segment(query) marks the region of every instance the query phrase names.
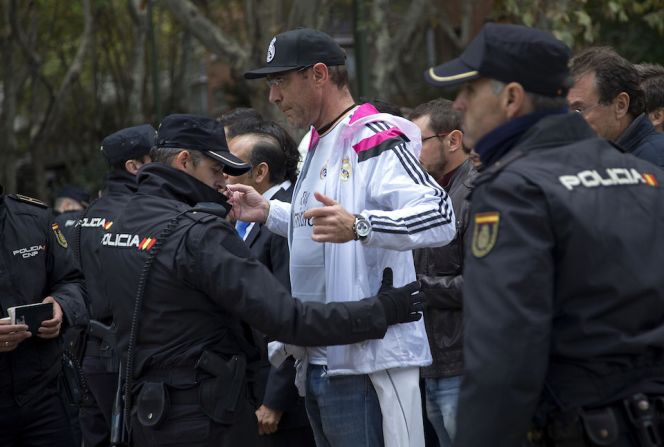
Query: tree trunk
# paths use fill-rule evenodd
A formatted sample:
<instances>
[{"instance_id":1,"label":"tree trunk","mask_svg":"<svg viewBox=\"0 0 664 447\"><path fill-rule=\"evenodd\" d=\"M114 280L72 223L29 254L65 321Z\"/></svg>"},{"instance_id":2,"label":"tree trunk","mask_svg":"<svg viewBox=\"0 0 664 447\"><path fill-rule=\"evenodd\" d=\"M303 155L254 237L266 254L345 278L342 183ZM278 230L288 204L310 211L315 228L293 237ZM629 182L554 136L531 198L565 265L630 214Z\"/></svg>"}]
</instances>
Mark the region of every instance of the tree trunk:
<instances>
[{"instance_id":1,"label":"tree trunk","mask_svg":"<svg viewBox=\"0 0 664 447\"><path fill-rule=\"evenodd\" d=\"M0 174L0 183L4 188L5 192L16 192L16 176L14 170L15 161L18 155L18 147L14 125L16 114L16 103L14 57L15 39L12 29L10 17L12 5L10 0L3 0L2 5L3 20L2 25L2 47L3 95L1 108L2 112L3 149L0 153L0 162L3 168Z\"/></svg>"},{"instance_id":2,"label":"tree trunk","mask_svg":"<svg viewBox=\"0 0 664 447\"><path fill-rule=\"evenodd\" d=\"M36 130L30 139L29 148L33 158L34 178L34 189L38 197L43 198L47 196L44 160L45 156L44 150L47 139L51 136L59 121L61 111L64 107L64 103L71 91L74 82L80 74L90 43L93 30L93 17L90 6L90 0L82 0L82 5L84 21L84 29L75 55L55 95L51 100Z\"/></svg>"},{"instance_id":3,"label":"tree trunk","mask_svg":"<svg viewBox=\"0 0 664 447\"><path fill-rule=\"evenodd\" d=\"M143 89L146 71L145 56L145 46L148 27L147 16L147 9L145 0L129 0L128 5L133 24L133 33L134 37L131 57L129 67L131 71L131 87L129 95L128 108L128 125L137 125L144 122L144 116Z\"/></svg>"},{"instance_id":4,"label":"tree trunk","mask_svg":"<svg viewBox=\"0 0 664 447\"><path fill-rule=\"evenodd\" d=\"M371 21L376 29L374 33L374 50L375 58L372 64L373 90L379 99L389 101L395 89L392 80L401 64L399 56L408 50L414 39L416 33L425 31L423 24L428 8L428 0L413 0L410 4L408 10L399 27L393 28L389 26L387 13L390 9L390 0L375 0L371 9Z\"/></svg>"},{"instance_id":5,"label":"tree trunk","mask_svg":"<svg viewBox=\"0 0 664 447\"><path fill-rule=\"evenodd\" d=\"M180 22L182 26L188 30L209 50L214 53L227 59L235 69L243 69L246 65L249 58L249 51L237 41L226 34L203 15L195 5L190 0L161 0L160 5L164 6L170 10L176 20Z\"/></svg>"}]
</instances>

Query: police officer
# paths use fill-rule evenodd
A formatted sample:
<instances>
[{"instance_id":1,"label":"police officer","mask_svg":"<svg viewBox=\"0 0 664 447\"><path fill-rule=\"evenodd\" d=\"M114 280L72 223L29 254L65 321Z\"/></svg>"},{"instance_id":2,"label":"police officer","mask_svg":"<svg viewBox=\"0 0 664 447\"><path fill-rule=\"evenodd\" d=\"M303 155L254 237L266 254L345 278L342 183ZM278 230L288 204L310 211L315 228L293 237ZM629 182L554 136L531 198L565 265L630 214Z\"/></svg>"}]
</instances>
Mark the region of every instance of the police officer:
<instances>
[{"instance_id":1,"label":"police officer","mask_svg":"<svg viewBox=\"0 0 664 447\"><path fill-rule=\"evenodd\" d=\"M104 276L106 291L113 299L113 312L119 326L120 350L127 346L127 386L133 404L132 434L135 445L237 446L254 445L257 435L255 414L246 397L245 367L258 353L245 322L267 335L284 341L312 345L349 343L365 339L382 337L391 323L419 320L420 299L415 282L397 290L391 287L391 275L386 275L383 287L374 299L329 305L301 302L292 298L261 262L249 257L249 250L224 218L229 206L224 196L225 176L246 173L251 167L229 153L222 124L212 119L190 115L169 115L160 125L156 147L151 153L154 162L144 166L138 174L138 188L102 240L99 251L102 266L109 274Z\"/></svg>"},{"instance_id":2,"label":"police officer","mask_svg":"<svg viewBox=\"0 0 664 447\"><path fill-rule=\"evenodd\" d=\"M77 230L74 245L77 250L81 268L85 277L88 294L88 305L91 319L83 364L90 396L80 410L80 423L85 447L97 447L108 446L110 441L111 414L117 381L119 358L115 349L115 327L113 323L110 299L114 298L105 294L101 287L100 278L108 273L100 265L95 255L95 251L105 233L111 229L118 212L136 189L136 174L142 165L150 161L149 152L155 143L156 131L151 125L145 124L120 130L108 136L102 141L101 152L110 167L102 197L92 203L81 218Z\"/></svg>"},{"instance_id":3,"label":"police officer","mask_svg":"<svg viewBox=\"0 0 664 447\"><path fill-rule=\"evenodd\" d=\"M79 186L71 185L64 185L58 192L55 199L53 209L55 217L53 222L57 223L67 240L71 241L73 236L76 223L90 202L90 195Z\"/></svg>"},{"instance_id":4,"label":"police officer","mask_svg":"<svg viewBox=\"0 0 664 447\"><path fill-rule=\"evenodd\" d=\"M462 85L454 106L462 112L465 143L477 151L485 168L478 177L471 199L471 219L464 272L465 374L460 397L455 445L466 447L537 445L556 446L655 446L662 435L661 407L664 390L664 277L660 266L664 265L664 175L655 165L622 152L608 142L597 138L580 114L567 112L564 101L570 83L568 68L569 48L548 33L522 26L487 24L459 58L428 70L425 78L436 86Z\"/></svg>"},{"instance_id":5,"label":"police officer","mask_svg":"<svg viewBox=\"0 0 664 447\"><path fill-rule=\"evenodd\" d=\"M82 277L76 268L66 240L57 224L52 223L52 215L46 204L34 199L19 195L4 195L0 186L0 227L2 231L0 266L0 301L4 319L0 321L0 446L58 446L69 447L75 444L63 401L57 391L57 378L62 368L62 334L69 328L87 323ZM49 302L52 306L52 317L42 321L38 329L29 331L26 324L12 324L6 316L9 307Z\"/></svg>"}]
</instances>

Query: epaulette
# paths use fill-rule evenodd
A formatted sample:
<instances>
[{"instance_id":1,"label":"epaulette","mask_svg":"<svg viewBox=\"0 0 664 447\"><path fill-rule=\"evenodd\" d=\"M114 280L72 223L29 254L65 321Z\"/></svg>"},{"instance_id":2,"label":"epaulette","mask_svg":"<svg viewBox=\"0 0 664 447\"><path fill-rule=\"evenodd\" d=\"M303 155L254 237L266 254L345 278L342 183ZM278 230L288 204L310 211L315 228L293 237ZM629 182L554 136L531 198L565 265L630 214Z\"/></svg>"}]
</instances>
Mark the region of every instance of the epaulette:
<instances>
[{"instance_id":1,"label":"epaulette","mask_svg":"<svg viewBox=\"0 0 664 447\"><path fill-rule=\"evenodd\" d=\"M19 194L9 194L8 197L21 202L30 204L44 208L48 208L48 205L42 201L39 200L31 197Z\"/></svg>"}]
</instances>

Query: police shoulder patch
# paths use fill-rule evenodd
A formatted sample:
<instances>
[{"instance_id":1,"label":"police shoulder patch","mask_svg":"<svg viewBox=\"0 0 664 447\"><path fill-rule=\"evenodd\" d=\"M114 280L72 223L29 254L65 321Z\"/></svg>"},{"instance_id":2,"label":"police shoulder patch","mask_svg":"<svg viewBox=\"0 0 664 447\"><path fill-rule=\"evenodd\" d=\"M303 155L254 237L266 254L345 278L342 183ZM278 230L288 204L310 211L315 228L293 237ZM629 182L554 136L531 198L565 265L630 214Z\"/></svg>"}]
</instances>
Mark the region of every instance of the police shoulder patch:
<instances>
[{"instance_id":1,"label":"police shoulder patch","mask_svg":"<svg viewBox=\"0 0 664 447\"><path fill-rule=\"evenodd\" d=\"M56 237L58 244L64 248L68 248L68 243L65 237L61 231L58 224L57 223L53 223L52 225L52 229Z\"/></svg>"},{"instance_id":2,"label":"police shoulder patch","mask_svg":"<svg viewBox=\"0 0 664 447\"><path fill-rule=\"evenodd\" d=\"M495 245L499 228L500 213L496 211L479 213L474 215L474 226L471 247L472 252L475 257L480 258L486 256L492 249Z\"/></svg>"},{"instance_id":3,"label":"police shoulder patch","mask_svg":"<svg viewBox=\"0 0 664 447\"><path fill-rule=\"evenodd\" d=\"M37 199L27 196L19 194L10 194L8 197L21 202L27 203L38 206L44 208L48 208L47 204Z\"/></svg>"}]
</instances>

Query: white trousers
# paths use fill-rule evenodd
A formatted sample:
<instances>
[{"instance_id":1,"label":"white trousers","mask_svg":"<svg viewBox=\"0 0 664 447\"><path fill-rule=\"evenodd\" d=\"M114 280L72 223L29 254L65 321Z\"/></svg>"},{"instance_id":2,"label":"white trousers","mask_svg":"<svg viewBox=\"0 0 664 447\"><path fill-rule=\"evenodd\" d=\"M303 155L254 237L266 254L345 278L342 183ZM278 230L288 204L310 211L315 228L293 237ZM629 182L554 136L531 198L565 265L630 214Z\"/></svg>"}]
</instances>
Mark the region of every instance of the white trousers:
<instances>
[{"instance_id":1,"label":"white trousers","mask_svg":"<svg viewBox=\"0 0 664 447\"><path fill-rule=\"evenodd\" d=\"M407 368L394 368L373 373L369 375L377 394L381 408L384 442L385 447L425 447L421 398L419 385L420 373L420 367L409 367Z\"/></svg>"}]
</instances>

